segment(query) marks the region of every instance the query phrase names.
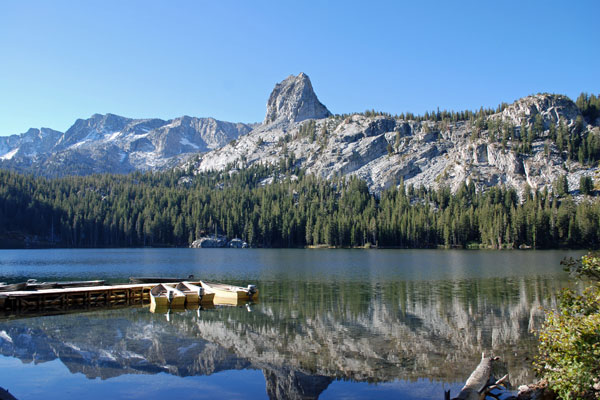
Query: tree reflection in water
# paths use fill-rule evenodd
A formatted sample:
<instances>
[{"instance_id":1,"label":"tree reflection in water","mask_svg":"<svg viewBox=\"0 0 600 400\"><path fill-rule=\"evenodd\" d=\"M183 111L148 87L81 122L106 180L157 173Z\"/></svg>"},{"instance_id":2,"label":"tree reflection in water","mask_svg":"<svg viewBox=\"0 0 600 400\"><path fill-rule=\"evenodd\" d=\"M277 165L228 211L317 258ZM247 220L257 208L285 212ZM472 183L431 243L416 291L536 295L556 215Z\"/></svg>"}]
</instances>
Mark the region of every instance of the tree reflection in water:
<instances>
[{"instance_id":1,"label":"tree reflection in water","mask_svg":"<svg viewBox=\"0 0 600 400\"><path fill-rule=\"evenodd\" d=\"M528 277L444 281L400 281L387 283L260 281L261 301L249 307L218 307L201 311L189 310L171 314L168 321L164 315L150 313L147 307L111 310L0 321L0 353L36 364L58 359L73 373L82 373L89 378L107 379L124 374L154 374L162 372L178 376L209 375L225 370L258 369L263 371L269 398L317 398L335 380L358 382L392 382L396 380L430 380L446 382L462 382L478 362L482 351L492 351L501 357L514 385L533 380L529 361L536 343L530 331L539 326L543 317L542 307L552 307L560 284L552 278Z\"/></svg>"}]
</instances>

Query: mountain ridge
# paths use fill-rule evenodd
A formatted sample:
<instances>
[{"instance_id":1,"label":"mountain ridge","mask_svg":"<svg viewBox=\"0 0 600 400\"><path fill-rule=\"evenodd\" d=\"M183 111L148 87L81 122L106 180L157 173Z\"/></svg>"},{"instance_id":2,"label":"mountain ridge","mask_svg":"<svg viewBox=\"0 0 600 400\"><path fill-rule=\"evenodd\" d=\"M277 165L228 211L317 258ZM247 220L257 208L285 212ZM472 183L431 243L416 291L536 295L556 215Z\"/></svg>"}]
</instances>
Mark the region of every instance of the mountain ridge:
<instances>
[{"instance_id":1,"label":"mountain ridge","mask_svg":"<svg viewBox=\"0 0 600 400\"><path fill-rule=\"evenodd\" d=\"M136 170L157 170L174 167L191 155L219 147L234 139L251 131L254 125L221 121L211 118L201 118L185 116L167 120L149 118L143 119L134 119L109 113L105 114L93 114L89 119L77 119L65 133L44 128L37 130L33 128L22 134L5 137L0 137L0 167L47 176L84 175L95 173L127 173ZM36 140L32 139L36 131L48 133ZM31 149L36 143L37 147Z\"/></svg>"},{"instance_id":2,"label":"mountain ridge","mask_svg":"<svg viewBox=\"0 0 600 400\"><path fill-rule=\"evenodd\" d=\"M308 75L302 72L296 76L291 75L276 84L267 102L264 121L260 124L231 123L214 119L183 116L166 121L159 119L133 119L111 114L95 114L87 119L79 119L64 133L43 128L0 139L0 167L50 176L98 173L126 173L137 170L162 170L177 167L200 173L204 171L245 168L256 163L278 164L285 161L320 177L355 176L365 181L372 192L379 193L402 182L410 185L438 188L446 185L454 191L464 182L473 182L480 190L497 185L506 185L523 193L527 187L540 190L551 189L558 176L567 175L570 190L576 190L580 177L600 177L597 162L600 158L600 119L578 99L577 104L566 96L546 93L527 96L493 110L426 113L422 118L411 114L396 116L372 111L334 116L318 99ZM591 107L600 107L596 97L591 97Z\"/></svg>"},{"instance_id":3,"label":"mountain ridge","mask_svg":"<svg viewBox=\"0 0 600 400\"><path fill-rule=\"evenodd\" d=\"M412 185L438 188L448 185L454 192L464 182L474 182L480 190L500 184L515 188L522 194L528 186L533 189L552 189L553 182L563 174L568 175L570 189L575 191L581 176L598 176L598 167L593 164L600 158L600 128L594 122L588 123L575 103L564 95L538 94L520 99L493 112L471 113L465 117L455 114L433 115L428 118L412 118L372 112L338 115L281 124L262 125L238 140L201 156L190 165L198 173L230 167L245 168L255 163L275 164L287 159L308 172L329 179L341 175L358 177L366 182L372 192L378 193L401 182ZM583 156L576 153L582 148L586 149Z\"/></svg>"}]
</instances>

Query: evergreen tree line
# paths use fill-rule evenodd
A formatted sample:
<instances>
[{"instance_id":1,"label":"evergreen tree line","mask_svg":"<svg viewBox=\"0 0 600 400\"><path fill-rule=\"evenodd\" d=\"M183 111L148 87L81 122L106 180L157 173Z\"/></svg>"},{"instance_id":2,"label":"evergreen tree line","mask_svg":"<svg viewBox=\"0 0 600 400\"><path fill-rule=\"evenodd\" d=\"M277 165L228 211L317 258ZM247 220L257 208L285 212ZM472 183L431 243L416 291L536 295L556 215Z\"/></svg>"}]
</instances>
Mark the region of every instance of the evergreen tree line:
<instances>
[{"instance_id":1,"label":"evergreen tree line","mask_svg":"<svg viewBox=\"0 0 600 400\"><path fill-rule=\"evenodd\" d=\"M379 111L372 109L357 113L352 113L336 114L333 118L344 119L356 114L370 117L383 116L389 118L412 121L422 122L426 121L435 122L439 122L443 121L450 122L467 121L479 118L484 118L496 113L502 112L508 105L507 103L501 103L496 109L492 108L481 108L475 111L467 110L458 111L450 110L440 110L439 107L434 111L427 111L423 114L415 114L411 112L403 112L399 114L394 114L387 112Z\"/></svg>"},{"instance_id":2,"label":"evergreen tree line","mask_svg":"<svg viewBox=\"0 0 600 400\"><path fill-rule=\"evenodd\" d=\"M582 116L577 117L574 125L570 129L563 120L551 125L546 130L544 126L541 115L537 114L530 125L524 119L518 127L508 122L504 122L500 120L479 118L473 121L473 130L471 136L473 140L480 138L483 130L487 128L487 134L490 142L500 142L505 149L509 142L517 153L531 154L533 142L541 138L546 138L544 150L548 157L550 149L549 142L554 144L565 160L574 160L584 164L591 165L600 160L600 133L594 130L586 130Z\"/></svg>"},{"instance_id":3,"label":"evergreen tree line","mask_svg":"<svg viewBox=\"0 0 600 400\"><path fill-rule=\"evenodd\" d=\"M81 247L185 246L200 236L217 234L241 238L256 247L298 247L310 245L400 247L404 248L459 247L478 245L495 248L527 246L538 248L578 247L597 248L600 236L600 203L590 198L577 203L564 192L562 198L546 191L527 193L522 202L514 189L492 188L483 193L476 191L474 184L464 185L453 195L448 188L436 190L400 186L383 192L379 198L370 194L364 181L352 178L329 181L308 175L284 162L279 166L256 166L243 171L209 172L192 177L181 171L158 173L135 173L128 175L102 175L49 179L0 170L0 238L16 234L35 235L59 246ZM267 184L266 177L275 177L274 182Z\"/></svg>"},{"instance_id":4,"label":"evergreen tree line","mask_svg":"<svg viewBox=\"0 0 600 400\"><path fill-rule=\"evenodd\" d=\"M589 121L592 122L600 117L600 97L593 94L589 95L590 94L584 92L579 95L576 101L576 104L581 111L582 115Z\"/></svg>"},{"instance_id":5,"label":"evergreen tree line","mask_svg":"<svg viewBox=\"0 0 600 400\"><path fill-rule=\"evenodd\" d=\"M484 108L482 107L478 110L464 110L460 111L448 110L440 110L439 107L434 111L427 111L423 114L415 114L411 112L405 112L398 114L393 114L388 112L378 111L373 109L365 111L361 113L357 113L368 117L383 116L390 118L406 120L412 120L421 122L426 121L431 121L436 122L445 121L450 122L482 120L491 115L504 111L510 104L503 102L495 108ZM593 124L596 119L600 117L600 96L583 92L578 97L575 102L585 119L589 122ZM336 114L335 117L340 118L346 118L354 114Z\"/></svg>"}]
</instances>

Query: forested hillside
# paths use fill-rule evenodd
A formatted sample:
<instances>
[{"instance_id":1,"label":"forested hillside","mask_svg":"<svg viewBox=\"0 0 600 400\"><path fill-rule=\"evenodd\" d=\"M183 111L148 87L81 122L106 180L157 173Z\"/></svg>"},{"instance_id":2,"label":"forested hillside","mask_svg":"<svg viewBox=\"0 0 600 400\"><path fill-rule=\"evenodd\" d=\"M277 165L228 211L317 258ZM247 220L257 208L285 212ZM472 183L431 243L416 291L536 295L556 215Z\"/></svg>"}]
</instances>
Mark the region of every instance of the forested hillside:
<instances>
[{"instance_id":1,"label":"forested hillside","mask_svg":"<svg viewBox=\"0 0 600 400\"><path fill-rule=\"evenodd\" d=\"M566 173L570 190L577 189L580 177L600 177L598 163L600 156L600 101L598 95L582 93L575 102L561 94L542 93L527 96L510 103L502 103L497 108L474 111L435 110L421 115L403 113L398 115L372 110L361 113L331 115L318 100L306 74L289 77L276 86L268 103L266 120L250 132L220 148L188 159L186 167L192 167L196 172L221 171L231 164L242 170L257 163L279 164L285 158L292 158L295 165L310 174L329 179L345 176L355 176L365 181L370 191L379 195L388 188L396 187L401 180L417 187L439 190L449 186L454 194L464 182L473 182L478 191L499 186L515 189L521 198L527 185L535 190L551 190L554 181ZM308 108L320 111L304 113Z\"/></svg>"},{"instance_id":2,"label":"forested hillside","mask_svg":"<svg viewBox=\"0 0 600 400\"><path fill-rule=\"evenodd\" d=\"M101 175L49 179L0 170L0 237L4 247L40 246L88 247L186 246L199 236L217 233L241 238L255 247L294 247L311 245L425 248L441 246L482 246L494 248L519 247L550 248L569 247L598 248L600 233L600 203L592 196L593 182L588 177L581 180L582 195L575 199L568 194L565 177L557 180L554 191L530 192L521 200L515 190L496 187L484 192L476 191L474 184L465 184L454 194L447 188L436 190L402 185L385 191L378 197L370 193L365 182L354 177L329 180L321 179L283 163L278 166L256 166L240 171L234 169L190 175L185 171L158 173L135 173L128 175Z\"/></svg>"}]
</instances>

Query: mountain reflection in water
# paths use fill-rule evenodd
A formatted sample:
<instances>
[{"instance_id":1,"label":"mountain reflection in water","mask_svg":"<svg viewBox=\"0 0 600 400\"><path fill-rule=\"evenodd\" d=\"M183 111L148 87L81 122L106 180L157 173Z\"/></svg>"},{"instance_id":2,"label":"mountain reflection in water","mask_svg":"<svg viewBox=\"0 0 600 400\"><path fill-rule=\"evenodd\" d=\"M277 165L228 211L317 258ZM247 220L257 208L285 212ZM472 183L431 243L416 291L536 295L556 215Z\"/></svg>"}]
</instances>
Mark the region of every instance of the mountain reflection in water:
<instances>
[{"instance_id":1,"label":"mountain reflection in water","mask_svg":"<svg viewBox=\"0 0 600 400\"><path fill-rule=\"evenodd\" d=\"M169 320L164 315L150 313L147 307L130 308L0 321L0 354L36 364L58 359L73 373L81 373L90 378L108 379L125 374L156 374L162 372L178 376L210 375L220 371L250 369L263 371L269 398L317 398L333 381L372 382L412 381L425 379L451 383L462 382L478 362L482 351L492 351L502 359L514 385L532 380L530 360L536 342L530 331L539 326L543 318L543 308L552 306L561 283L549 277L518 277L448 281L401 281L377 284L354 282L320 283L314 282L260 282L261 302L251 306L251 312L245 307L219 307L209 310L179 312L171 314Z\"/></svg>"}]
</instances>

